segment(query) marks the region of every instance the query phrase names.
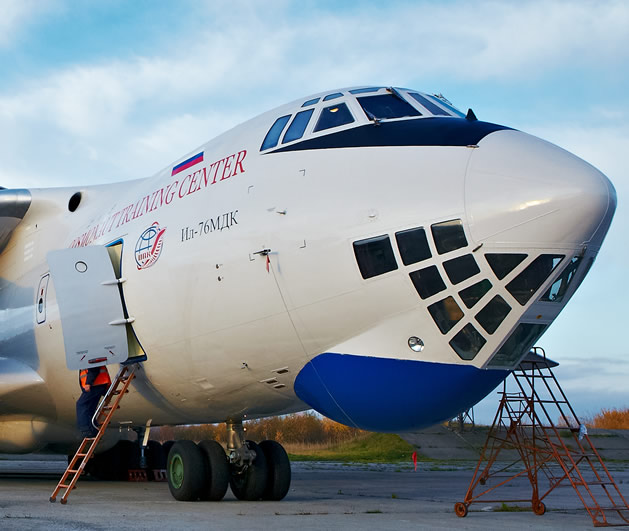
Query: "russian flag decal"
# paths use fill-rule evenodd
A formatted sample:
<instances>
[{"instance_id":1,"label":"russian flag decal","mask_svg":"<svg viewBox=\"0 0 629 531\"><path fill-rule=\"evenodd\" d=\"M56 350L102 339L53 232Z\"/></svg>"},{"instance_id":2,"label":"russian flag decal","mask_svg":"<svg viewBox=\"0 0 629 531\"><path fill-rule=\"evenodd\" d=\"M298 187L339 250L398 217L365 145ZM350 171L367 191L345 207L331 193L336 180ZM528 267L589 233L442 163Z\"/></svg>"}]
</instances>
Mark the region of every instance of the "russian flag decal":
<instances>
[{"instance_id":1,"label":"russian flag decal","mask_svg":"<svg viewBox=\"0 0 629 531\"><path fill-rule=\"evenodd\" d=\"M203 158L204 152L200 152L200 153L180 163L173 167L172 171L171 176L173 176L201 162L205 159Z\"/></svg>"}]
</instances>

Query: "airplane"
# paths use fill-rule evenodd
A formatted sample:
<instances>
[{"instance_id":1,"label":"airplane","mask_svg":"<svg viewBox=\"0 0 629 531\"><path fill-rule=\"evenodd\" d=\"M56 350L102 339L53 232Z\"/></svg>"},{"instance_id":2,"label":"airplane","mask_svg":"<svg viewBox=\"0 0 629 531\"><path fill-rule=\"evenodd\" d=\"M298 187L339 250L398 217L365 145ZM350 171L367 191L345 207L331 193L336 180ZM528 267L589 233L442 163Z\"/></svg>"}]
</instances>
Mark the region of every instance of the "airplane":
<instances>
[{"instance_id":1,"label":"airplane","mask_svg":"<svg viewBox=\"0 0 629 531\"><path fill-rule=\"evenodd\" d=\"M596 168L557 146L509 127L478 120L473 111L461 112L443 96L387 86L360 86L327 91L297 100L255 117L194 150L151 177L100 186L0 190L0 452L70 452L79 442L74 405L80 393L76 371L89 366L137 364L137 374L116 418L116 427L141 430L149 418L153 426L210 423L227 423L227 453L215 442L177 441L166 446L168 485L176 500L222 499L229 483L237 499L283 499L290 486L290 464L281 443L247 441L242 421L312 409L340 423L373 431L392 432L419 429L450 419L477 403L507 377L560 313L590 270L612 221L617 201L613 184ZM120 429L109 429L103 469L120 468Z\"/></svg>"}]
</instances>

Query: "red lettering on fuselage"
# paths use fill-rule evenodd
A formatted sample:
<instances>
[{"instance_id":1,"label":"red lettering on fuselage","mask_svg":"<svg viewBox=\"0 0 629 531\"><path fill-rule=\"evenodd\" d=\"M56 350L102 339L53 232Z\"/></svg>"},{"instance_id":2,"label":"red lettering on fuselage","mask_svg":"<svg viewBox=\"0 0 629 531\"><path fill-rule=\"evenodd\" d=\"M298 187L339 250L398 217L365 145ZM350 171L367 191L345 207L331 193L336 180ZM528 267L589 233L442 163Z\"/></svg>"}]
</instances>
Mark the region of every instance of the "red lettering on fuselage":
<instances>
[{"instance_id":1,"label":"red lettering on fuselage","mask_svg":"<svg viewBox=\"0 0 629 531\"><path fill-rule=\"evenodd\" d=\"M96 225L89 228L71 242L70 247L80 247L88 245L115 229L146 214L154 211L165 205L169 205L176 199L182 199L209 186L228 179L245 171L243 164L248 151L242 150L238 152L217 160L185 176L181 181L177 179L142 197L135 202L126 206L122 209L101 219Z\"/></svg>"}]
</instances>

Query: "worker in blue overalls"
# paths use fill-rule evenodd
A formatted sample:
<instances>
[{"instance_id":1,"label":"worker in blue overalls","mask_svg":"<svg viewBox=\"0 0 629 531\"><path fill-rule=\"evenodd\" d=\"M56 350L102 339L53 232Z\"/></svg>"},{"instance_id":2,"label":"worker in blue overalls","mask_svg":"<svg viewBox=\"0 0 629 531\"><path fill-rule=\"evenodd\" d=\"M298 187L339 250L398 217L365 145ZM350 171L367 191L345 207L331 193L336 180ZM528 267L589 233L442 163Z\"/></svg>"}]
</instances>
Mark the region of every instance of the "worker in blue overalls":
<instances>
[{"instance_id":1,"label":"worker in blue overalls","mask_svg":"<svg viewBox=\"0 0 629 531\"><path fill-rule=\"evenodd\" d=\"M82 392L76 404L77 424L79 429L84 437L95 437L98 431L92 424L92 418L98 406L100 400L106 393L111 384L111 380L108 372L105 366L99 367L92 367L88 369L82 369L79 373L79 380Z\"/></svg>"}]
</instances>

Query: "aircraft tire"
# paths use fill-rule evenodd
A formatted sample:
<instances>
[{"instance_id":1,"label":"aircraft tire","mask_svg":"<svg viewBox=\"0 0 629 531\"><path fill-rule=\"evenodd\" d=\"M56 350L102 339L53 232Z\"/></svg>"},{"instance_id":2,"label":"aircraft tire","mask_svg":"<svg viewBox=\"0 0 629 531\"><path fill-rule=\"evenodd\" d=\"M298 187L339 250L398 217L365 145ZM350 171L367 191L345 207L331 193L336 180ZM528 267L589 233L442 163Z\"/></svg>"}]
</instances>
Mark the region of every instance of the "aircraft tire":
<instances>
[{"instance_id":1,"label":"aircraft tire","mask_svg":"<svg viewBox=\"0 0 629 531\"><path fill-rule=\"evenodd\" d=\"M202 451L194 442L185 440L179 440L173 445L169 452L167 462L167 476L169 489L173 497L179 501L195 501L199 498L206 481L206 469L205 460Z\"/></svg>"},{"instance_id":2,"label":"aircraft tire","mask_svg":"<svg viewBox=\"0 0 629 531\"><path fill-rule=\"evenodd\" d=\"M223 447L216 441L212 440L204 440L197 444L202 451L206 460L207 470L206 483L200 497L202 500L211 501L218 501L222 500L226 493L229 484L230 474L228 459Z\"/></svg>"},{"instance_id":3,"label":"aircraft tire","mask_svg":"<svg viewBox=\"0 0 629 531\"><path fill-rule=\"evenodd\" d=\"M291 479L291 466L290 461L286 452L282 445L275 441L271 440L265 440L259 444L266 458L267 464L267 482L265 490L262 496L264 500L280 501L286 496L290 487Z\"/></svg>"},{"instance_id":4,"label":"aircraft tire","mask_svg":"<svg viewBox=\"0 0 629 531\"><path fill-rule=\"evenodd\" d=\"M260 500L265 490L268 475L266 458L261 448L254 441L246 441L247 446L257 454L252 464L247 467L244 471L240 471L232 469L230 476L230 486L233 493L238 500L251 501Z\"/></svg>"}]
</instances>

